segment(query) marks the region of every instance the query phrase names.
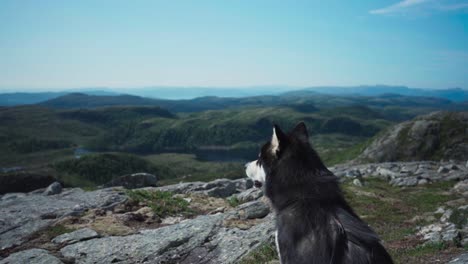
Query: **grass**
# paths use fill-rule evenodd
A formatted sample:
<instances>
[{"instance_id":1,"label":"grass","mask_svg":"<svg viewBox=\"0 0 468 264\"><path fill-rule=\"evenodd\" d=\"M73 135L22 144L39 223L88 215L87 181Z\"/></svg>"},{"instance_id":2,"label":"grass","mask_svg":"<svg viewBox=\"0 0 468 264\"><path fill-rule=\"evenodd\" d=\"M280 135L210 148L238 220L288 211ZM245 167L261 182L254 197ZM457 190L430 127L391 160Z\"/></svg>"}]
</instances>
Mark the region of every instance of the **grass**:
<instances>
[{"instance_id":1,"label":"grass","mask_svg":"<svg viewBox=\"0 0 468 264\"><path fill-rule=\"evenodd\" d=\"M427 243L422 245L417 246L414 248L408 250L407 253L410 256L415 257L419 257L427 255L436 253L440 251L442 251L448 248L449 246L447 243L443 242L435 242L431 243Z\"/></svg>"},{"instance_id":2,"label":"grass","mask_svg":"<svg viewBox=\"0 0 468 264\"><path fill-rule=\"evenodd\" d=\"M127 193L131 201L145 204L153 210L155 214L162 218L170 216L177 216L181 215L186 216L190 216L194 214L193 210L189 208L189 203L182 198L178 197L174 197L173 193L169 192L158 191L136 190L128 190Z\"/></svg>"},{"instance_id":3,"label":"grass","mask_svg":"<svg viewBox=\"0 0 468 264\"><path fill-rule=\"evenodd\" d=\"M240 202L237 197L233 196L231 197L230 197L226 199L230 206L234 207L238 207L236 206L240 205Z\"/></svg>"},{"instance_id":4,"label":"grass","mask_svg":"<svg viewBox=\"0 0 468 264\"><path fill-rule=\"evenodd\" d=\"M75 229L69 228L65 226L61 225L57 225L53 226L50 226L47 228L39 232L44 235L45 235L50 238L54 238L58 236L63 234L68 233L75 231Z\"/></svg>"},{"instance_id":5,"label":"grass","mask_svg":"<svg viewBox=\"0 0 468 264\"><path fill-rule=\"evenodd\" d=\"M466 209L455 209L449 219L449 221L455 224L457 228L461 229L464 226L468 224L468 208Z\"/></svg>"},{"instance_id":6,"label":"grass","mask_svg":"<svg viewBox=\"0 0 468 264\"><path fill-rule=\"evenodd\" d=\"M255 250L240 260L239 264L263 264L268 263L268 262L279 258L278 257L277 252L275 246L267 243L261 245Z\"/></svg>"},{"instance_id":7,"label":"grass","mask_svg":"<svg viewBox=\"0 0 468 264\"><path fill-rule=\"evenodd\" d=\"M444 206L446 202L457 198L447 192L454 183L452 182L442 182L430 184L423 186L409 187L403 188L391 186L386 182L377 178L368 178L364 187L356 187L349 183L342 184L343 190L348 201L354 209L379 235L384 241L394 259L397 263L414 262L414 258L422 256L429 257L444 249L442 246L430 245L419 246L419 240L410 237L416 233L416 227L420 225L430 224L423 219L414 222L410 221L416 216L420 216L426 213L433 213L439 206Z\"/></svg>"}]
</instances>

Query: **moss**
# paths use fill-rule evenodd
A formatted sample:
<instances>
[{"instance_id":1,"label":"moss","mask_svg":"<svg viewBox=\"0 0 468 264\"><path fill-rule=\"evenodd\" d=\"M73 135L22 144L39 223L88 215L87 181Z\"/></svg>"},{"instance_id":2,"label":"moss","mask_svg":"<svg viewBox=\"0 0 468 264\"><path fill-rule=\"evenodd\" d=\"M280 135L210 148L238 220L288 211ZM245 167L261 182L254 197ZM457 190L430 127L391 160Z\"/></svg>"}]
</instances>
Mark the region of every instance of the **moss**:
<instances>
[{"instance_id":1,"label":"moss","mask_svg":"<svg viewBox=\"0 0 468 264\"><path fill-rule=\"evenodd\" d=\"M407 251L407 254L411 256L420 256L437 253L438 252L448 248L449 246L447 243L443 242L435 242L433 243L427 243L416 247Z\"/></svg>"},{"instance_id":2,"label":"moss","mask_svg":"<svg viewBox=\"0 0 468 264\"><path fill-rule=\"evenodd\" d=\"M239 263L240 264L263 264L273 260L278 259L278 255L276 249L273 245L265 243L265 244L260 245L257 249L253 251L242 259Z\"/></svg>"},{"instance_id":3,"label":"moss","mask_svg":"<svg viewBox=\"0 0 468 264\"><path fill-rule=\"evenodd\" d=\"M458 229L460 229L464 226L468 224L468 208L466 209L455 209L449 219L449 221L455 224Z\"/></svg>"},{"instance_id":4,"label":"moss","mask_svg":"<svg viewBox=\"0 0 468 264\"><path fill-rule=\"evenodd\" d=\"M235 196L231 196L233 197L230 197L226 199L230 206L235 207L236 207L240 204L241 204L237 197Z\"/></svg>"},{"instance_id":5,"label":"moss","mask_svg":"<svg viewBox=\"0 0 468 264\"><path fill-rule=\"evenodd\" d=\"M54 238L55 237L63 234L68 233L75 231L75 229L70 228L63 225L54 225L56 226L51 226L40 232L50 238Z\"/></svg>"},{"instance_id":6,"label":"moss","mask_svg":"<svg viewBox=\"0 0 468 264\"><path fill-rule=\"evenodd\" d=\"M189 203L181 197L176 197L170 192L157 191L137 190L128 190L127 193L131 201L142 203L146 204L153 210L155 214L162 218L164 217L181 215L186 216L192 216L195 212L188 207Z\"/></svg>"}]
</instances>

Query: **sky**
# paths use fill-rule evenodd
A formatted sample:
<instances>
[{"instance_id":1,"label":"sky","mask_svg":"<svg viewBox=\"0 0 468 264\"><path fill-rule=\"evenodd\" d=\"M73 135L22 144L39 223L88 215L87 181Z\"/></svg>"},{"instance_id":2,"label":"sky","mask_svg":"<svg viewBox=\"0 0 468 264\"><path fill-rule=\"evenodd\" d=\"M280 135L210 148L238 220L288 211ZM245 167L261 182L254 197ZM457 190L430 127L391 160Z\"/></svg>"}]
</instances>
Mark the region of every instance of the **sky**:
<instances>
[{"instance_id":1,"label":"sky","mask_svg":"<svg viewBox=\"0 0 468 264\"><path fill-rule=\"evenodd\" d=\"M331 85L342 86L383 84L402 85L419 88L444 88L459 87L468 89L468 0L393 0L262 1L252 0L220 1L181 1L177 0L157 1L82 0L78 1L57 1L0 0L0 90L60 90L66 88L95 87L201 86L210 87L229 87L275 85L299 87Z\"/></svg>"}]
</instances>

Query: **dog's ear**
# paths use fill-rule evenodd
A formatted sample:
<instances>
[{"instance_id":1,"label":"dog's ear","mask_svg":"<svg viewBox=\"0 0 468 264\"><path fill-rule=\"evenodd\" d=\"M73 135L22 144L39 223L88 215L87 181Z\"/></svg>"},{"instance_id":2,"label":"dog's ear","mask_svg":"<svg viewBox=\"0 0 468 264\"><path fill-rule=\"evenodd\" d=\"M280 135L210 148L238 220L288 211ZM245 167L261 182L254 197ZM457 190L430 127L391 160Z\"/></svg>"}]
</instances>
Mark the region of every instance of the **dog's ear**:
<instances>
[{"instance_id":1,"label":"dog's ear","mask_svg":"<svg viewBox=\"0 0 468 264\"><path fill-rule=\"evenodd\" d=\"M296 125L296 127L291 131L291 135L298 139L299 140L304 143L308 143L309 142L308 140L309 138L306 126L304 122L301 122Z\"/></svg>"},{"instance_id":2,"label":"dog's ear","mask_svg":"<svg viewBox=\"0 0 468 264\"><path fill-rule=\"evenodd\" d=\"M273 133L271 141L271 152L275 155L284 147L287 139L287 137L284 133L280 128L279 126L275 124L273 128Z\"/></svg>"}]
</instances>

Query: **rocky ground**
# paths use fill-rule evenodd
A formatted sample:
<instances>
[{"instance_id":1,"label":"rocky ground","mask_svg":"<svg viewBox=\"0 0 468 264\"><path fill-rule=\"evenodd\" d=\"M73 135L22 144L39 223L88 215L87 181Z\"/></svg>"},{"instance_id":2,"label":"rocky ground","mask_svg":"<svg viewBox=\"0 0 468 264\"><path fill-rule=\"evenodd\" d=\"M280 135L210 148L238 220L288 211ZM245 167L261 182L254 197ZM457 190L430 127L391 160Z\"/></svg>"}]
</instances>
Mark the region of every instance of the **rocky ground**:
<instances>
[{"instance_id":1,"label":"rocky ground","mask_svg":"<svg viewBox=\"0 0 468 264\"><path fill-rule=\"evenodd\" d=\"M80 189L62 189L57 183L44 190L38 190L28 193L11 193L0 196L0 263L239 263L265 263L274 260L276 254L272 246L274 229L273 215L259 190L252 188L252 183L246 179L232 180L221 180L206 183L200 182L184 183L160 187L148 187L130 191L118 187L106 188L87 192ZM340 165L330 169L342 179L342 185L346 196L356 210L381 236L394 257L397 263L468 263L468 165L460 162L399 162L358 165ZM170 197L162 196L163 206L155 201L151 193L170 193Z\"/></svg>"}]
</instances>

